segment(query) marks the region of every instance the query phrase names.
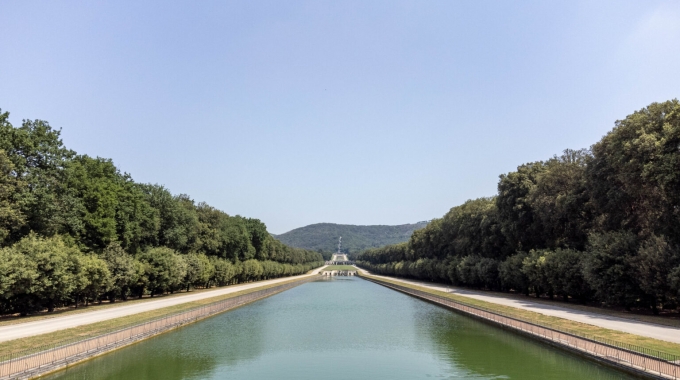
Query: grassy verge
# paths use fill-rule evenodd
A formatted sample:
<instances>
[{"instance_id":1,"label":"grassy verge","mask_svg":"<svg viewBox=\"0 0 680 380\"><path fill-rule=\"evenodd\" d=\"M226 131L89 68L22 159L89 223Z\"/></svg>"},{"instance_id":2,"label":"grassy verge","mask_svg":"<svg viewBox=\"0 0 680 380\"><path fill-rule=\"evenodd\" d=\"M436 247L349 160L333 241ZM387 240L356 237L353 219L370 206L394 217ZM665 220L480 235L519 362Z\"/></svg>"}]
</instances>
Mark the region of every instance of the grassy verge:
<instances>
[{"instance_id":1,"label":"grassy verge","mask_svg":"<svg viewBox=\"0 0 680 380\"><path fill-rule=\"evenodd\" d=\"M567 330L579 333L629 344L660 351L676 355L680 355L680 344L668 342L591 325L520 309L439 291L399 281L386 279L382 277L378 278L367 274L361 270L360 276L374 279L448 298L452 300L472 306L476 306L488 310L497 312L547 327L559 330Z\"/></svg>"},{"instance_id":2,"label":"grassy verge","mask_svg":"<svg viewBox=\"0 0 680 380\"><path fill-rule=\"evenodd\" d=\"M228 294L204 299L123 317L76 327L45 334L0 343L0 352L3 356L21 353L26 354L39 351L45 347L77 340L81 340L96 336L160 318L172 314L237 296L294 282L301 280L297 278L287 281L279 282Z\"/></svg>"},{"instance_id":3,"label":"grassy verge","mask_svg":"<svg viewBox=\"0 0 680 380\"><path fill-rule=\"evenodd\" d=\"M182 296L191 295L234 287L241 286L247 283L238 284L221 287L215 287L204 289L195 289L189 292L181 291L173 294L157 295L153 298L147 295L142 298L131 298L126 301L119 301L112 303L106 301L101 304L91 304L88 306L80 306L76 308L72 306L66 307L50 312L45 311L23 317L16 315L4 316L0 316L0 326L30 322L64 316L71 315L123 306L128 306L155 300L182 297ZM307 272L306 274L312 273L316 268Z\"/></svg>"},{"instance_id":4,"label":"grassy verge","mask_svg":"<svg viewBox=\"0 0 680 380\"><path fill-rule=\"evenodd\" d=\"M174 298L222 289L229 288L227 287L216 287L204 289L195 289L189 292L184 291L171 294L161 295L157 295L152 298L146 295L142 298L131 298L125 301L119 301L112 303L106 301L101 304L94 303L87 306L80 306L76 308L72 306L58 309L51 313L46 311L26 316L4 316L0 317L0 326L31 322L82 313L113 308L121 306L126 306L133 305L155 300ZM244 284L237 284L229 286L238 286Z\"/></svg>"},{"instance_id":5,"label":"grassy verge","mask_svg":"<svg viewBox=\"0 0 680 380\"><path fill-rule=\"evenodd\" d=\"M484 290L479 292L480 294L515 299L521 301L527 301L540 304L560 307L561 308L581 311L609 316L641 322L680 328L680 315L670 314L663 315L642 314L638 314L634 312L627 312L622 310L581 304L574 302L565 302L558 300L550 300L546 298L537 298L515 293L509 293L494 291Z\"/></svg>"},{"instance_id":6,"label":"grassy verge","mask_svg":"<svg viewBox=\"0 0 680 380\"><path fill-rule=\"evenodd\" d=\"M348 265L330 265L325 268L321 271L343 270L341 271L356 271L357 269L356 267Z\"/></svg>"}]
</instances>

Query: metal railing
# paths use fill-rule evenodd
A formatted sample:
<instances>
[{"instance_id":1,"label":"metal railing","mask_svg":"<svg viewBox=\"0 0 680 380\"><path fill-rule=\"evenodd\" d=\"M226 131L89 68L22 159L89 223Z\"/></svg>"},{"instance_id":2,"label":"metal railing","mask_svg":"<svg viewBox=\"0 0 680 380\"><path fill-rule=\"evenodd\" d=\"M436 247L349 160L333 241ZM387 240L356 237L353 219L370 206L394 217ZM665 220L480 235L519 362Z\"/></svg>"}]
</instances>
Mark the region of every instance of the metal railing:
<instances>
[{"instance_id":1,"label":"metal railing","mask_svg":"<svg viewBox=\"0 0 680 380\"><path fill-rule=\"evenodd\" d=\"M309 277L300 280L252 292L173 314L160 318L128 327L87 339L75 341L64 341L35 349L27 350L0 358L0 379L25 379L34 377L103 353L144 339L225 311L269 296L289 289L315 278Z\"/></svg>"},{"instance_id":2,"label":"metal railing","mask_svg":"<svg viewBox=\"0 0 680 380\"><path fill-rule=\"evenodd\" d=\"M659 351L615 341L590 336L578 332L562 330L547 327L496 311L492 311L479 306L474 306L445 297L373 278L360 276L365 279L396 290L481 318L542 339L604 361L658 378L671 379L680 379L680 357Z\"/></svg>"}]
</instances>

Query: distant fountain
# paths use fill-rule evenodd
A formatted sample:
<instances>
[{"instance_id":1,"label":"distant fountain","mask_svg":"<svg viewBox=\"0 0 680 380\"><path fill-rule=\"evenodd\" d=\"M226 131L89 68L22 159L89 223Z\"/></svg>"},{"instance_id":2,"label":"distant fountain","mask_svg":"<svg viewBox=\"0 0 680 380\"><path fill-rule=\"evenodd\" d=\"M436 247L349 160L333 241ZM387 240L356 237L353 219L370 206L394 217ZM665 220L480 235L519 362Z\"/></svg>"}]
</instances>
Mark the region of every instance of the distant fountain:
<instances>
[{"instance_id":1,"label":"distant fountain","mask_svg":"<svg viewBox=\"0 0 680 380\"><path fill-rule=\"evenodd\" d=\"M342 237L339 237L338 244L338 248L337 253L333 254L330 260L325 262L326 265L354 265L354 261L350 260L346 254L342 252Z\"/></svg>"}]
</instances>

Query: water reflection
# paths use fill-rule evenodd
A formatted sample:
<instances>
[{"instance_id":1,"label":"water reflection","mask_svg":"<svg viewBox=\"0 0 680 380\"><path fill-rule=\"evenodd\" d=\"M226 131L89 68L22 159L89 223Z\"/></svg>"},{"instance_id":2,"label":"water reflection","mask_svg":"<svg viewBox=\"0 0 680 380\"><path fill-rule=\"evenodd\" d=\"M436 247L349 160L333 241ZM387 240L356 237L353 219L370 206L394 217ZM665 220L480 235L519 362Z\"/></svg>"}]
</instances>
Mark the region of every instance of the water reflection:
<instances>
[{"instance_id":1,"label":"water reflection","mask_svg":"<svg viewBox=\"0 0 680 380\"><path fill-rule=\"evenodd\" d=\"M465 369L474 378L535 379L575 379L580 378L600 380L611 379L635 379L633 378L573 355L511 332L439 307L417 307L416 324L419 336L427 336L440 356L456 367Z\"/></svg>"},{"instance_id":2,"label":"water reflection","mask_svg":"<svg viewBox=\"0 0 680 380\"><path fill-rule=\"evenodd\" d=\"M624 375L433 305L357 278L339 277L308 283L266 299L98 358L54 375L50 379L296 379L384 379L388 380L437 378L455 379L623 379Z\"/></svg>"},{"instance_id":3,"label":"water reflection","mask_svg":"<svg viewBox=\"0 0 680 380\"><path fill-rule=\"evenodd\" d=\"M226 314L219 315L200 322L99 357L55 374L47 379L166 379L170 380L210 378L216 367L221 365L236 366L243 362L251 361L261 356L264 345L264 336L261 327L269 317L260 309L248 310L241 308L231 312L228 318L223 318Z\"/></svg>"}]
</instances>

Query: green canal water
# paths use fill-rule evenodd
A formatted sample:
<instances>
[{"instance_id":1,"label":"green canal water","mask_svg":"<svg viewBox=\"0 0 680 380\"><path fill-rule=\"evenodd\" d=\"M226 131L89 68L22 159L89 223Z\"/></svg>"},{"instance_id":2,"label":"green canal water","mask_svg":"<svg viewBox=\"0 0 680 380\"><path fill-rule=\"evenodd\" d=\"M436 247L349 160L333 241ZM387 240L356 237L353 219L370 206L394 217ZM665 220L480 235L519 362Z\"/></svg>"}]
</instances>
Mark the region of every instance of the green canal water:
<instances>
[{"instance_id":1,"label":"green canal water","mask_svg":"<svg viewBox=\"0 0 680 380\"><path fill-rule=\"evenodd\" d=\"M50 380L103 379L292 379L383 379L387 380L438 379L517 379L521 380L580 379L632 379L624 374L528 339L358 278L341 277L311 282L260 301L94 359L52 375Z\"/></svg>"}]
</instances>

